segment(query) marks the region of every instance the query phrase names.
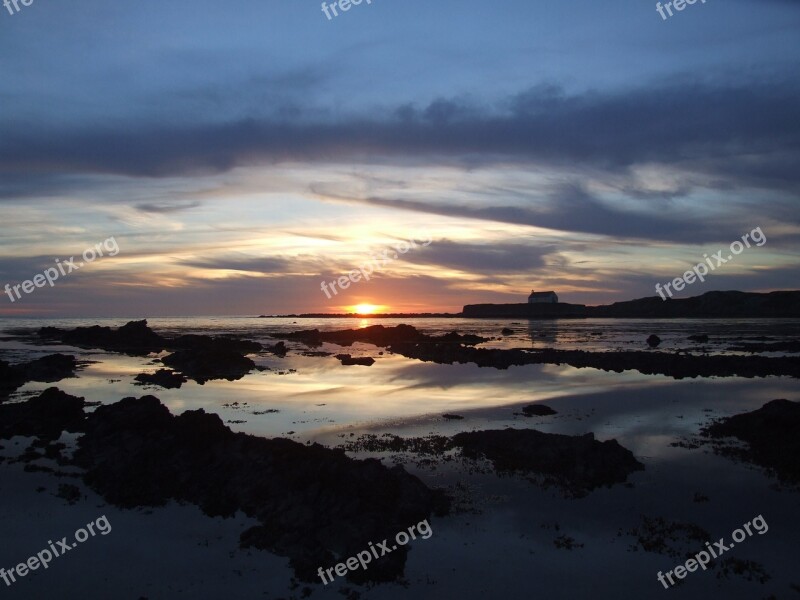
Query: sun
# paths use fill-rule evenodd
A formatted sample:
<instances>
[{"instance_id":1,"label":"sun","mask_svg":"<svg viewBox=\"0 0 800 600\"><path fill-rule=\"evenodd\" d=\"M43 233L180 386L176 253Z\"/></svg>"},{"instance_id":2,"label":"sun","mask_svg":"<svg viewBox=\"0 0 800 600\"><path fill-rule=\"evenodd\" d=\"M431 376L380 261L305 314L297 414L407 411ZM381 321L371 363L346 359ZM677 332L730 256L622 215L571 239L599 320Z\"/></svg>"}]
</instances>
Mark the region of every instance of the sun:
<instances>
[{"instance_id":1,"label":"sun","mask_svg":"<svg viewBox=\"0 0 800 600\"><path fill-rule=\"evenodd\" d=\"M353 307L354 313L361 315L372 314L376 312L380 307L372 304L368 304L364 303L365 304L359 304Z\"/></svg>"}]
</instances>

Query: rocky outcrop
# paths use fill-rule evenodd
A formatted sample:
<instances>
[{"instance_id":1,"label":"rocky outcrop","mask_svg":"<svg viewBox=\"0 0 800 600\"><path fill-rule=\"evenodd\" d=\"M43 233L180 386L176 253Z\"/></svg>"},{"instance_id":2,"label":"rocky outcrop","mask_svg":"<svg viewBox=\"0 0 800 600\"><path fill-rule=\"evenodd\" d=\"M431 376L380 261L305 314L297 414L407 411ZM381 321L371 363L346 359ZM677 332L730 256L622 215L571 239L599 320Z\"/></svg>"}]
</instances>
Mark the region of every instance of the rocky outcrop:
<instances>
[{"instance_id":1,"label":"rocky outcrop","mask_svg":"<svg viewBox=\"0 0 800 600\"><path fill-rule=\"evenodd\" d=\"M548 416L552 415L557 414L557 411L543 404L537 403L532 404L522 408L522 414L529 417L536 416Z\"/></svg>"},{"instance_id":2,"label":"rocky outcrop","mask_svg":"<svg viewBox=\"0 0 800 600\"><path fill-rule=\"evenodd\" d=\"M800 377L800 357L775 357L707 355L699 356L675 353L627 351L593 352L575 350L535 349L530 350L514 349L490 349L466 347L458 344L406 344L391 345L389 350L407 357L442 364L473 363L479 366L506 369L511 366L533 364L565 364L578 368L588 367L617 372L636 370L645 374L662 374L676 378L722 376L763 377L772 375Z\"/></svg>"},{"instance_id":3,"label":"rocky outcrop","mask_svg":"<svg viewBox=\"0 0 800 600\"><path fill-rule=\"evenodd\" d=\"M226 336L214 337L203 335L188 334L173 338L163 337L150 329L146 320L130 322L117 329L97 326L76 328L68 331L48 326L39 330L39 338L46 340L55 340L80 347L99 348L104 350L142 356L164 350L176 351L160 360L166 365L181 371L183 375L200 383L214 379L227 379L232 381L241 378L255 368L255 363L244 355L264 351L260 343ZM266 349L279 356L286 356L286 347L281 343ZM163 383L178 387L178 378L157 375ZM160 384L147 374L141 374L139 381Z\"/></svg>"},{"instance_id":4,"label":"rocky outcrop","mask_svg":"<svg viewBox=\"0 0 800 600\"><path fill-rule=\"evenodd\" d=\"M83 398L72 396L53 387L47 389L38 396L25 402L4 405L0 406L0 437L7 439L16 436L35 436L47 440L53 440L58 439L63 431L80 432L83 424L85 402Z\"/></svg>"},{"instance_id":5,"label":"rocky outcrop","mask_svg":"<svg viewBox=\"0 0 800 600\"><path fill-rule=\"evenodd\" d=\"M386 538L430 516L435 509L446 509L446 501L400 467L388 468L375 459L359 461L348 458L342 451L330 450L316 444L307 446L285 439L266 439L233 432L217 417L197 409L175 417L153 396L127 398L111 406L101 406L87 418L86 429L74 458L87 470L85 481L112 504L125 507L161 505L171 500L197 504L209 516L229 516L241 511L262 523L242 534L241 545L261 548L289 557L298 577L308 581L317 579L316 569L366 549L368 542ZM397 579L403 572L407 548L399 548L384 560L379 560L357 576L378 580Z\"/></svg>"},{"instance_id":6,"label":"rocky outcrop","mask_svg":"<svg viewBox=\"0 0 800 600\"><path fill-rule=\"evenodd\" d=\"M272 345L264 346L263 350L267 352L271 353L281 358L286 356L288 352L288 348L285 343L282 341Z\"/></svg>"},{"instance_id":7,"label":"rocky outcrop","mask_svg":"<svg viewBox=\"0 0 800 600\"><path fill-rule=\"evenodd\" d=\"M485 458L491 461L498 471L527 472L543 475L576 497L584 496L595 488L625 482L630 474L645 468L630 452L615 440L598 442L592 433L578 436L545 433L530 429L506 429L459 433L452 438L453 445L461 447L463 455L472 458Z\"/></svg>"},{"instance_id":8,"label":"rocky outcrop","mask_svg":"<svg viewBox=\"0 0 800 600\"><path fill-rule=\"evenodd\" d=\"M143 373L136 376L135 380L138 384L145 385L153 385L168 389L176 389L180 387L189 380L182 375L173 371L166 369L159 369L153 374Z\"/></svg>"},{"instance_id":9,"label":"rocky outcrop","mask_svg":"<svg viewBox=\"0 0 800 600\"><path fill-rule=\"evenodd\" d=\"M382 325L377 325L364 328L322 332L317 329L273 334L275 338L299 341L309 346L318 346L325 342L332 343L342 346L349 346L356 342L368 343L381 347L399 343L416 343L420 344L435 343L475 345L489 340L480 336L453 332L439 336L430 336L422 333L413 326L402 324L392 327L386 327Z\"/></svg>"},{"instance_id":10,"label":"rocky outcrop","mask_svg":"<svg viewBox=\"0 0 800 600\"><path fill-rule=\"evenodd\" d=\"M800 352L800 340L794 340L768 343L758 342L744 343L736 345L730 347L728 350L753 353L770 352L788 352L795 353Z\"/></svg>"},{"instance_id":11,"label":"rocky outcrop","mask_svg":"<svg viewBox=\"0 0 800 600\"><path fill-rule=\"evenodd\" d=\"M152 352L159 352L166 348L167 341L149 328L145 319L140 321L132 321L117 329L99 326L79 327L72 330L64 330L53 327L44 327L39 330L39 337L46 340L57 340L63 343L83 348L95 348L135 355L146 355Z\"/></svg>"},{"instance_id":12,"label":"rocky outcrop","mask_svg":"<svg viewBox=\"0 0 800 600\"><path fill-rule=\"evenodd\" d=\"M255 363L249 358L233 350L202 347L192 349L180 350L161 359L162 363L169 367L173 368L202 385L207 381L217 379L223 379L234 381L242 378L255 368Z\"/></svg>"},{"instance_id":13,"label":"rocky outcrop","mask_svg":"<svg viewBox=\"0 0 800 600\"><path fill-rule=\"evenodd\" d=\"M370 357L354 357L349 354L339 354L334 357L340 361L342 365L347 366L361 365L362 366L370 366L375 363L374 359Z\"/></svg>"},{"instance_id":14,"label":"rocky outcrop","mask_svg":"<svg viewBox=\"0 0 800 600\"><path fill-rule=\"evenodd\" d=\"M12 365L0 360L0 402L6 400L9 395L26 383L33 381L50 383L59 381L65 378L74 377L77 364L74 356L57 353L39 358L29 362Z\"/></svg>"},{"instance_id":15,"label":"rocky outcrop","mask_svg":"<svg viewBox=\"0 0 800 600\"><path fill-rule=\"evenodd\" d=\"M800 484L800 402L794 402L784 399L771 401L754 411L723 419L703 429L702 434L709 437L719 439L729 437L737 438L747 443L749 448L743 449L737 447L725 448L716 448L724 453L756 464L773 472L782 480Z\"/></svg>"}]
</instances>

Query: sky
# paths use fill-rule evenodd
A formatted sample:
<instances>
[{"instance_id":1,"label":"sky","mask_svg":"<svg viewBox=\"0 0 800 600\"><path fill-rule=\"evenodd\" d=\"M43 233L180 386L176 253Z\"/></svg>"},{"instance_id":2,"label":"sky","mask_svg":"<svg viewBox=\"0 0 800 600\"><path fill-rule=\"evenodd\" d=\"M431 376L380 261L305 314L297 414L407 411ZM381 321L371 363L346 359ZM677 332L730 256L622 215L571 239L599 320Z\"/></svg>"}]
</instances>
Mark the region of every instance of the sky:
<instances>
[{"instance_id":1,"label":"sky","mask_svg":"<svg viewBox=\"0 0 800 600\"><path fill-rule=\"evenodd\" d=\"M169 1L35 0L0 9L0 287L0 317L245 315L348 311L364 303L395 312L457 311L470 302L525 302L530 290L556 290L562 302L601 304L655 295L655 284L668 282L758 227L766 238L674 296L690 297L712 290L770 291L800 286L800 0L700 0L664 19L650 0L478 2L474 0L367 0L329 19L317 0ZM76 269L28 292L16 286L75 256ZM386 257L372 275L326 293L321 286L367 265L377 255ZM82 253L104 243L119 250L83 263Z\"/></svg>"}]
</instances>

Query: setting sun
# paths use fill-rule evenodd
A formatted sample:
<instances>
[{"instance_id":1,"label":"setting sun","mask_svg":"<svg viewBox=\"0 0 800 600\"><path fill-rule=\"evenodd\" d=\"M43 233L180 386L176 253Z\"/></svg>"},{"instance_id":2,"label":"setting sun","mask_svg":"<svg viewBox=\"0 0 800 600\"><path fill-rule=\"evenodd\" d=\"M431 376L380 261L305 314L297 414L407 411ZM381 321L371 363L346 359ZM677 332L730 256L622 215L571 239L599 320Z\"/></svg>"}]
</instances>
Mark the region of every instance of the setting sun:
<instances>
[{"instance_id":1,"label":"setting sun","mask_svg":"<svg viewBox=\"0 0 800 600\"><path fill-rule=\"evenodd\" d=\"M359 304L355 306L354 305L353 309L356 314L372 314L376 312L380 307L375 305L369 304Z\"/></svg>"}]
</instances>

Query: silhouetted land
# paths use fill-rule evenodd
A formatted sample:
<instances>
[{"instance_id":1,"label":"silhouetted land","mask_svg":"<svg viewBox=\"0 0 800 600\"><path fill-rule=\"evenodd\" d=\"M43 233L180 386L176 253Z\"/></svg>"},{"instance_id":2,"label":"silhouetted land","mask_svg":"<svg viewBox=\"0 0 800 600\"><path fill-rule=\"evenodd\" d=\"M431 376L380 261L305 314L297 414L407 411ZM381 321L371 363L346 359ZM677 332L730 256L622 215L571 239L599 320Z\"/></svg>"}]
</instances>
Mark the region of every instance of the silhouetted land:
<instances>
[{"instance_id":1,"label":"silhouetted land","mask_svg":"<svg viewBox=\"0 0 800 600\"><path fill-rule=\"evenodd\" d=\"M277 315L261 315L260 318L462 318L771 318L800 318L800 291L780 291L765 293L757 293L734 291L711 291L696 297L663 300L660 296L655 296L619 302L608 305L589 306L569 303L541 304L516 303L504 304L466 304L461 313L388 313L365 315L354 313L312 313Z\"/></svg>"}]
</instances>

